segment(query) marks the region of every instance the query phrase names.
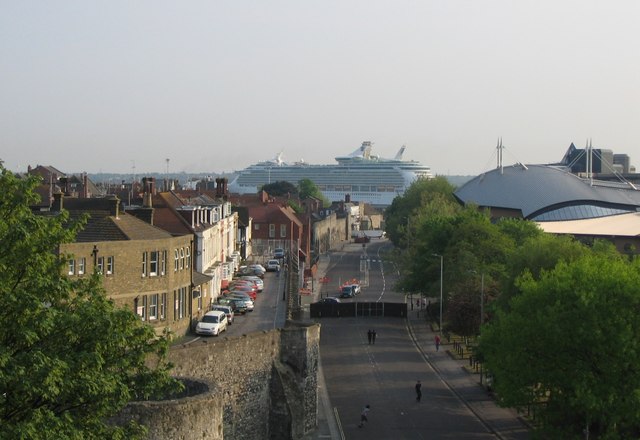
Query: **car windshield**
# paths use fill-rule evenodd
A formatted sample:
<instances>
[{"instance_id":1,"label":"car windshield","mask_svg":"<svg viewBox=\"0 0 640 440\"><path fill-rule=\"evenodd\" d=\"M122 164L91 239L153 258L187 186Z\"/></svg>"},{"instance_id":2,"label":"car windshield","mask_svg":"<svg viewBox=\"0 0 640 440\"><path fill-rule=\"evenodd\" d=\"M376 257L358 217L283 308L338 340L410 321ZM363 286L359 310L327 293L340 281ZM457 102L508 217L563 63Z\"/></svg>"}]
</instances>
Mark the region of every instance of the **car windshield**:
<instances>
[{"instance_id":1,"label":"car windshield","mask_svg":"<svg viewBox=\"0 0 640 440\"><path fill-rule=\"evenodd\" d=\"M219 322L218 317L219 316L213 315L205 315L203 318L202 322L209 323L217 323Z\"/></svg>"}]
</instances>

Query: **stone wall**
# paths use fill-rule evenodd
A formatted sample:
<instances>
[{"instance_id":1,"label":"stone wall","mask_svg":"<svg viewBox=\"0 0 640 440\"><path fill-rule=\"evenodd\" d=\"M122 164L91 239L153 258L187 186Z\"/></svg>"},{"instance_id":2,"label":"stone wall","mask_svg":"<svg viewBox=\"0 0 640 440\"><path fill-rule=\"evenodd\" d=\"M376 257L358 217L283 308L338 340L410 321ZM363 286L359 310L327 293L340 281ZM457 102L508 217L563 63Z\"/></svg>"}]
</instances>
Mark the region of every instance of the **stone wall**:
<instances>
[{"instance_id":1,"label":"stone wall","mask_svg":"<svg viewBox=\"0 0 640 440\"><path fill-rule=\"evenodd\" d=\"M312 225L312 238L313 242L312 246L314 250L318 255L339 247L340 242L349 239L348 232L347 221L344 217L340 218L334 213L331 214L323 219L315 221Z\"/></svg>"},{"instance_id":2,"label":"stone wall","mask_svg":"<svg viewBox=\"0 0 640 440\"><path fill-rule=\"evenodd\" d=\"M174 347L170 350L169 359L174 365L174 375L212 384L213 391L208 391L198 398L192 397L164 402L140 402L128 406L124 413L126 418L134 418L153 428L151 439L194 439L229 440L298 439L315 428L317 420L317 377L320 329L320 325L288 322L286 328L234 337L227 337L200 339L192 343Z\"/></svg>"}]
</instances>

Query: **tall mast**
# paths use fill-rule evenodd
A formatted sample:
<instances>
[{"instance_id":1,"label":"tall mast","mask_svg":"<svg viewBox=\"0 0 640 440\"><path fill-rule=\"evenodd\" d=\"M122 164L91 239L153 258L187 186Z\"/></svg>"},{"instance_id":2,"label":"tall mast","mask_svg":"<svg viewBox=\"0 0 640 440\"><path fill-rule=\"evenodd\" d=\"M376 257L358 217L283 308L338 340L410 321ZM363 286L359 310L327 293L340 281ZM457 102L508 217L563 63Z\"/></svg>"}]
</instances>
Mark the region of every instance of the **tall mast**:
<instances>
[{"instance_id":1,"label":"tall mast","mask_svg":"<svg viewBox=\"0 0 640 440\"><path fill-rule=\"evenodd\" d=\"M496 147L497 151L497 168L500 169L500 174L503 174L503 150L504 148L502 142L502 137L498 138L498 142Z\"/></svg>"}]
</instances>

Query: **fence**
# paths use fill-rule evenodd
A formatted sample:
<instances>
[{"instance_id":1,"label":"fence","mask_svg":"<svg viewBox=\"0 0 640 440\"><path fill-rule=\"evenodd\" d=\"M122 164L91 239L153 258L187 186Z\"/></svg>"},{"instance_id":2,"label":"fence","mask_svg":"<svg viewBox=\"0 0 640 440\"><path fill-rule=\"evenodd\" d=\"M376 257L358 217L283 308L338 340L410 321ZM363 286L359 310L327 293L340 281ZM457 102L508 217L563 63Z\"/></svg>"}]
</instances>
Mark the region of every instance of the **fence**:
<instances>
[{"instance_id":1,"label":"fence","mask_svg":"<svg viewBox=\"0 0 640 440\"><path fill-rule=\"evenodd\" d=\"M310 304L310 314L311 318L334 317L401 317L403 318L407 316L407 304L403 303L373 302L351 302L347 303L314 303Z\"/></svg>"}]
</instances>

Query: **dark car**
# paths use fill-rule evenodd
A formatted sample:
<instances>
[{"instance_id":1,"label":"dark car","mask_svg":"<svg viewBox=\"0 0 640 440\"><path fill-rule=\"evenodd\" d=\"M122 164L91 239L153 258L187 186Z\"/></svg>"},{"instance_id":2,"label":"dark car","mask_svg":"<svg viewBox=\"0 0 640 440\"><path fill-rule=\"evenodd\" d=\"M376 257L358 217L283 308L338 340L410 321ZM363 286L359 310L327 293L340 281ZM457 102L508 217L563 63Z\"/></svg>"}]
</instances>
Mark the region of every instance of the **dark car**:
<instances>
[{"instance_id":1,"label":"dark car","mask_svg":"<svg viewBox=\"0 0 640 440\"><path fill-rule=\"evenodd\" d=\"M353 288L350 284L346 286L342 286L340 293L340 298L351 298L355 296L355 293Z\"/></svg>"},{"instance_id":2,"label":"dark car","mask_svg":"<svg viewBox=\"0 0 640 440\"><path fill-rule=\"evenodd\" d=\"M326 297L319 300L318 303L323 304L337 304L341 302L339 298L335 297Z\"/></svg>"},{"instance_id":3,"label":"dark car","mask_svg":"<svg viewBox=\"0 0 640 440\"><path fill-rule=\"evenodd\" d=\"M281 259L285 257L285 250L282 248L277 248L274 250L273 257L276 259Z\"/></svg>"},{"instance_id":4,"label":"dark car","mask_svg":"<svg viewBox=\"0 0 640 440\"><path fill-rule=\"evenodd\" d=\"M217 300L217 304L226 305L231 306L235 314L246 314L247 308L244 301L233 298L220 298Z\"/></svg>"}]
</instances>

